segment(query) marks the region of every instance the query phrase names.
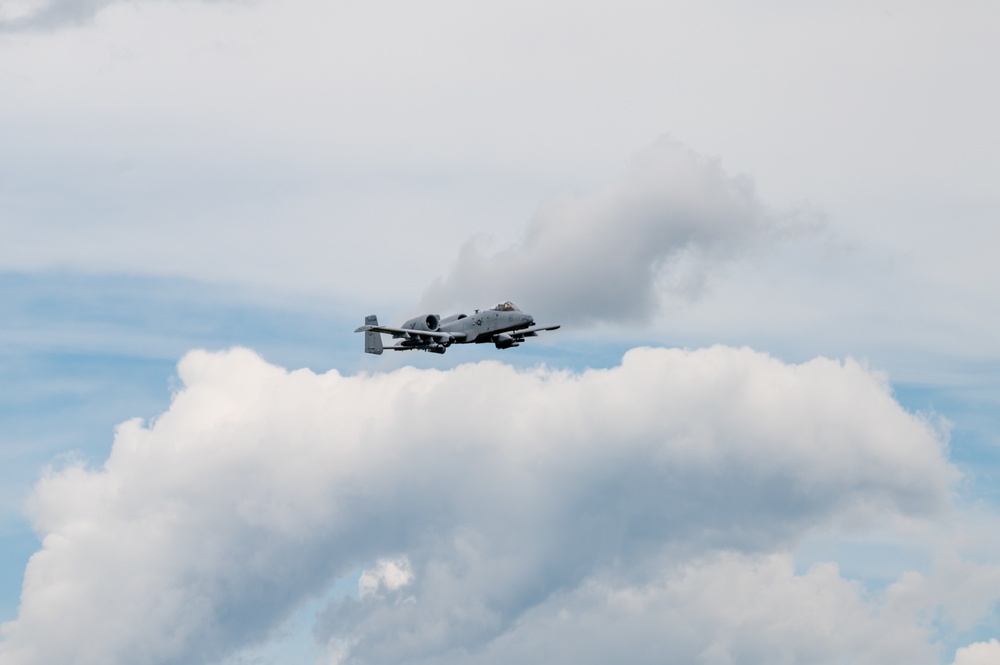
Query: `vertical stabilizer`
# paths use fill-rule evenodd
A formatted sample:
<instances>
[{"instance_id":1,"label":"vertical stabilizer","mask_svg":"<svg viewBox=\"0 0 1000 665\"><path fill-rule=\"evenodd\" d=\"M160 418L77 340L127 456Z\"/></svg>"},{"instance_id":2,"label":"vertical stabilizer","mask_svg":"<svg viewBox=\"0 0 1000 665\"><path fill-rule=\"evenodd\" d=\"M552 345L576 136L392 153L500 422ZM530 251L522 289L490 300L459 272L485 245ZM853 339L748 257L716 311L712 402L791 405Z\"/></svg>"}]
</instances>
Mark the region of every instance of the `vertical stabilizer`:
<instances>
[{"instance_id":1,"label":"vertical stabilizer","mask_svg":"<svg viewBox=\"0 0 1000 665\"><path fill-rule=\"evenodd\" d=\"M383 353L383 345L380 333L369 330L365 330L365 353L380 355ZM365 320L365 326L378 326L377 315L368 315Z\"/></svg>"}]
</instances>

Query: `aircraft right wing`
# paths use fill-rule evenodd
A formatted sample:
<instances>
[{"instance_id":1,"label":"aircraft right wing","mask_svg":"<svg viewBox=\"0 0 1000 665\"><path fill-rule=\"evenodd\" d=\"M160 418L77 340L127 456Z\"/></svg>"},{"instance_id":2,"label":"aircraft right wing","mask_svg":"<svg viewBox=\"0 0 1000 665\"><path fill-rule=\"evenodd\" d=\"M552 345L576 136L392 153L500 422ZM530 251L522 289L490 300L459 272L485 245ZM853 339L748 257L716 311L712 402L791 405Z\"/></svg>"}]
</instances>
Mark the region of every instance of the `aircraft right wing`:
<instances>
[{"instance_id":1,"label":"aircraft right wing","mask_svg":"<svg viewBox=\"0 0 1000 665\"><path fill-rule=\"evenodd\" d=\"M559 329L562 325L551 325L547 326L538 326L516 331L512 331L508 333L512 338L517 339L527 337L532 337L537 336L537 332L554 330Z\"/></svg>"}]
</instances>

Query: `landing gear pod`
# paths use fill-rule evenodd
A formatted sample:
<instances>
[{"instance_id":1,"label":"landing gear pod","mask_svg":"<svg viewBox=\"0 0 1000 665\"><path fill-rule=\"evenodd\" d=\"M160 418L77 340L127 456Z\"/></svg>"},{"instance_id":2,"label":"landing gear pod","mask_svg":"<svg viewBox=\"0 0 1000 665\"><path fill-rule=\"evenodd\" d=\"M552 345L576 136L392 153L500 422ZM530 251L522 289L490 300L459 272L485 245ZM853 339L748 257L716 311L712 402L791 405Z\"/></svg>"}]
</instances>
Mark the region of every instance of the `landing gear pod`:
<instances>
[{"instance_id":1,"label":"landing gear pod","mask_svg":"<svg viewBox=\"0 0 1000 665\"><path fill-rule=\"evenodd\" d=\"M497 349L505 349L519 346L519 342L514 339L511 335L504 333L494 335L493 341Z\"/></svg>"}]
</instances>

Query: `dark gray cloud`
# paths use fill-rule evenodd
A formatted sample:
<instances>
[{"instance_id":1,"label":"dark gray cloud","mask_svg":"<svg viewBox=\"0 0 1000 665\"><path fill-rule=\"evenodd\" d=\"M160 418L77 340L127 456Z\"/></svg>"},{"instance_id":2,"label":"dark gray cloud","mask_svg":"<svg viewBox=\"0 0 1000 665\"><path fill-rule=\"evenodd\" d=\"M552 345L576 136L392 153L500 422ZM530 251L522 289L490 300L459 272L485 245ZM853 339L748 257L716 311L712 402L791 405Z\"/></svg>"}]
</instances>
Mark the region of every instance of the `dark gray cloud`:
<instances>
[{"instance_id":1,"label":"dark gray cloud","mask_svg":"<svg viewBox=\"0 0 1000 665\"><path fill-rule=\"evenodd\" d=\"M634 158L619 181L584 196L564 196L544 203L529 223L519 244L489 256L472 240L462 246L453 272L433 283L424 294L424 306L442 309L507 298L522 302L562 323L644 322L656 314L665 295L692 299L705 289L713 270L748 252L773 242L791 231L807 228L787 215L777 215L759 201L749 178L727 174L717 159L704 157L668 138L662 138Z\"/></svg>"}]
</instances>

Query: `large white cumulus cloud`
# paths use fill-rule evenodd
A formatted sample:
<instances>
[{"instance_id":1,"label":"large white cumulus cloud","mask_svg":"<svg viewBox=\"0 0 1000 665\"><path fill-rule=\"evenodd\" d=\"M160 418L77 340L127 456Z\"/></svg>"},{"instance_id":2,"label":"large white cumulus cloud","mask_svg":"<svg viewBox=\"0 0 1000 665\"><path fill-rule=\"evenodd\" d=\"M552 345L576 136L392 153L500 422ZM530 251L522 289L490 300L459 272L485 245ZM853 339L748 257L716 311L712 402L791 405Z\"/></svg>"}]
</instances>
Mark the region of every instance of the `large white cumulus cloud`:
<instances>
[{"instance_id":1,"label":"large white cumulus cloud","mask_svg":"<svg viewBox=\"0 0 1000 665\"><path fill-rule=\"evenodd\" d=\"M751 350L719 347L702 350L634 349L615 368L582 372L520 371L492 361L444 371L403 369L387 374L349 376L283 370L242 349L223 353L191 352L178 366L183 385L167 412L147 426L137 420L119 426L111 456L101 470L72 466L44 476L28 507L43 544L26 569L19 618L3 626L3 663L206 663L266 637L296 606L358 568L367 568L360 595L330 603L317 624L317 635L350 663L478 661L513 659L527 643L548 662L593 662L616 645L631 645L630 663L655 660L647 645L680 615L692 624L669 662L724 662L727 642L764 654L783 653L784 626L806 624L802 607L848 628L829 658L890 653L920 659L926 654L908 624L879 618L887 641L847 617L866 602L859 590L827 568L797 576L777 553L817 524L856 528L891 515L922 516L943 510L953 475L939 434L926 421L899 408L884 380L857 363L820 359L792 366ZM738 601L693 591L728 578ZM724 615L743 606L754 613L749 625ZM757 587L769 589L769 602L750 608ZM592 627L606 617L614 627L605 638ZM584 652L566 645L572 635L593 646Z\"/></svg>"},{"instance_id":2,"label":"large white cumulus cloud","mask_svg":"<svg viewBox=\"0 0 1000 665\"><path fill-rule=\"evenodd\" d=\"M703 291L711 270L755 249L774 243L782 235L807 228L787 215L777 215L758 200L749 177L729 175L717 160L705 157L668 138L662 138L634 157L622 178L585 196L565 196L549 201L538 210L519 243L493 256L485 255L473 240L463 245L452 273L432 284L423 297L426 305L440 307L488 300L498 292L530 301L533 307L563 322L647 321L657 312L664 294L689 298Z\"/></svg>"}]
</instances>

